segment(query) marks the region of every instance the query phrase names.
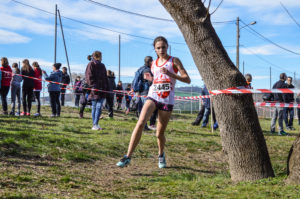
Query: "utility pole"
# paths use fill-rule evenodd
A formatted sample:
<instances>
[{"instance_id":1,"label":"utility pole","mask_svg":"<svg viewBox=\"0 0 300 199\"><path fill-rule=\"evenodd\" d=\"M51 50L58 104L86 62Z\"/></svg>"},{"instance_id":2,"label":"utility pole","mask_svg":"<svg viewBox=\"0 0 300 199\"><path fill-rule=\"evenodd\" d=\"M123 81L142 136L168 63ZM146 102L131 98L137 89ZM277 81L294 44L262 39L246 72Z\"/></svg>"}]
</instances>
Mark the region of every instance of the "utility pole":
<instances>
[{"instance_id":1,"label":"utility pole","mask_svg":"<svg viewBox=\"0 0 300 199\"><path fill-rule=\"evenodd\" d=\"M74 93L73 86L74 86L73 84L71 71L69 62L68 55L67 51L66 44L64 36L63 28L61 18L60 12L61 11L57 10L60 22L61 31L63 40L64 46L66 57L68 67L71 83L72 89L72 93Z\"/></svg>"},{"instance_id":2,"label":"utility pole","mask_svg":"<svg viewBox=\"0 0 300 199\"><path fill-rule=\"evenodd\" d=\"M55 6L55 35L54 50L54 65L56 62L56 55L57 41L57 3Z\"/></svg>"},{"instance_id":3,"label":"utility pole","mask_svg":"<svg viewBox=\"0 0 300 199\"><path fill-rule=\"evenodd\" d=\"M243 62L243 76L244 74L244 60Z\"/></svg>"},{"instance_id":4,"label":"utility pole","mask_svg":"<svg viewBox=\"0 0 300 199\"><path fill-rule=\"evenodd\" d=\"M239 20L240 22L239 17L237 17L236 25L237 27L237 38L236 53L236 66L239 71L239 44L240 46L239 41L240 35Z\"/></svg>"},{"instance_id":5,"label":"utility pole","mask_svg":"<svg viewBox=\"0 0 300 199\"><path fill-rule=\"evenodd\" d=\"M169 45L169 54L171 57L171 45Z\"/></svg>"},{"instance_id":6,"label":"utility pole","mask_svg":"<svg viewBox=\"0 0 300 199\"><path fill-rule=\"evenodd\" d=\"M120 70L121 56L121 37L119 33L119 69L118 74L119 78L118 78L120 82Z\"/></svg>"}]
</instances>

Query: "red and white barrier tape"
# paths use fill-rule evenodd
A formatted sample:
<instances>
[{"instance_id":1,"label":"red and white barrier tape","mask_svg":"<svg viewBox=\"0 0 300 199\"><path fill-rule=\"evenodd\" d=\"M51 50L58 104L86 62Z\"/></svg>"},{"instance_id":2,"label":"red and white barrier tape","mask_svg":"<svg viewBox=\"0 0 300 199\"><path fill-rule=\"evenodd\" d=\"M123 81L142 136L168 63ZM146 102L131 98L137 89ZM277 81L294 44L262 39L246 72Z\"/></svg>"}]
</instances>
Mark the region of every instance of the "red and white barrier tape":
<instances>
[{"instance_id":1,"label":"red and white barrier tape","mask_svg":"<svg viewBox=\"0 0 300 199\"><path fill-rule=\"evenodd\" d=\"M219 94L250 94L267 93L280 93L287 94L300 93L300 89L290 89L286 88L278 89L248 89L243 87L239 87L237 88L232 88L221 90L216 90L208 91L212 94L218 95Z\"/></svg>"},{"instance_id":2,"label":"red and white barrier tape","mask_svg":"<svg viewBox=\"0 0 300 199\"><path fill-rule=\"evenodd\" d=\"M270 102L255 102L255 104L254 102L255 106L266 107L275 107L290 108L300 108L300 104L292 103L286 103Z\"/></svg>"}]
</instances>

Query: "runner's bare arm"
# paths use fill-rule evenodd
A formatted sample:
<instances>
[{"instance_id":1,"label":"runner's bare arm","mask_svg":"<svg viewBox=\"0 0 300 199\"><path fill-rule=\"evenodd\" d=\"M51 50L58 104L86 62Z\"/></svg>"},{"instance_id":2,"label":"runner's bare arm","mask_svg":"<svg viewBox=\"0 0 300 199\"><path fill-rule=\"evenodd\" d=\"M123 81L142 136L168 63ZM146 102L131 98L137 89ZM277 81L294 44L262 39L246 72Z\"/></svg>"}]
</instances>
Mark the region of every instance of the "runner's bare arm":
<instances>
[{"instance_id":1,"label":"runner's bare arm","mask_svg":"<svg viewBox=\"0 0 300 199\"><path fill-rule=\"evenodd\" d=\"M190 84L191 82L190 78L183 66L181 62L178 58L174 57L173 63L174 65L174 67L176 67L180 73L180 75L175 74L170 72L165 68L161 68L161 72L165 74L166 74L172 78L176 79L183 82Z\"/></svg>"}]
</instances>

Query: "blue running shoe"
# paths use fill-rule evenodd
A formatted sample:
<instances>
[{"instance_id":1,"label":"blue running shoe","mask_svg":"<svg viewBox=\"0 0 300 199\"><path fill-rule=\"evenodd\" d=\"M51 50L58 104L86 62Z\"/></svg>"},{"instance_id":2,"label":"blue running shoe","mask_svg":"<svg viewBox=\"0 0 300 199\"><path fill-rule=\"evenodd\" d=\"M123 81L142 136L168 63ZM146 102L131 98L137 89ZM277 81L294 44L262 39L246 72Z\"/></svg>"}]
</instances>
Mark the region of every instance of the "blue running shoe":
<instances>
[{"instance_id":1,"label":"blue running shoe","mask_svg":"<svg viewBox=\"0 0 300 199\"><path fill-rule=\"evenodd\" d=\"M158 164L159 168L166 168L166 163L165 154L164 152L162 156L159 156L159 160Z\"/></svg>"},{"instance_id":2,"label":"blue running shoe","mask_svg":"<svg viewBox=\"0 0 300 199\"><path fill-rule=\"evenodd\" d=\"M131 158L127 157L127 155L123 155L125 156L115 165L122 168L130 164Z\"/></svg>"}]
</instances>

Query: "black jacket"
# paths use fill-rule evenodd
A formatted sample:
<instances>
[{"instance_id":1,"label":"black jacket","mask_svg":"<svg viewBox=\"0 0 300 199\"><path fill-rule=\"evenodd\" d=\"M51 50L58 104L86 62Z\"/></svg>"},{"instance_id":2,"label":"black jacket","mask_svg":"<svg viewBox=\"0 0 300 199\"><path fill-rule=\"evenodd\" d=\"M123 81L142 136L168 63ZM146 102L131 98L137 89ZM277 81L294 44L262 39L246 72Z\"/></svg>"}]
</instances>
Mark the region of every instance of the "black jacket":
<instances>
[{"instance_id":1,"label":"black jacket","mask_svg":"<svg viewBox=\"0 0 300 199\"><path fill-rule=\"evenodd\" d=\"M278 102L285 103L289 103L287 98L287 94L275 93L274 94L274 100ZM284 81L280 80L278 81L273 85L273 89L286 88L287 88L287 84Z\"/></svg>"},{"instance_id":2,"label":"black jacket","mask_svg":"<svg viewBox=\"0 0 300 199\"><path fill-rule=\"evenodd\" d=\"M66 73L62 73L62 79L61 83L66 84L70 84L70 76ZM65 88L66 86L67 85L62 85L60 86Z\"/></svg>"},{"instance_id":3,"label":"black jacket","mask_svg":"<svg viewBox=\"0 0 300 199\"><path fill-rule=\"evenodd\" d=\"M295 101L294 96L294 94L286 94L288 104L289 103L293 103ZM295 89L293 88L295 88L294 85L290 84L292 85L288 85L287 83L287 88Z\"/></svg>"},{"instance_id":4,"label":"black jacket","mask_svg":"<svg viewBox=\"0 0 300 199\"><path fill-rule=\"evenodd\" d=\"M26 88L34 88L34 79L32 79L27 77L23 77L23 86L21 87ZM34 70L30 70L29 72L24 70L21 70L21 74L26 76L33 77L34 77L34 74L35 76Z\"/></svg>"}]
</instances>

